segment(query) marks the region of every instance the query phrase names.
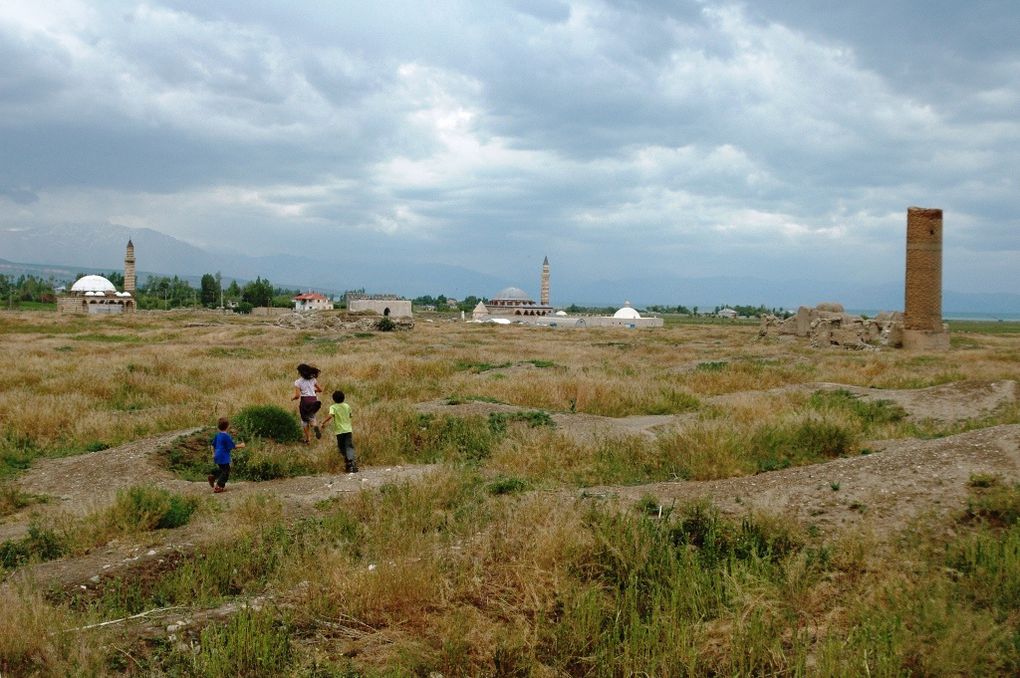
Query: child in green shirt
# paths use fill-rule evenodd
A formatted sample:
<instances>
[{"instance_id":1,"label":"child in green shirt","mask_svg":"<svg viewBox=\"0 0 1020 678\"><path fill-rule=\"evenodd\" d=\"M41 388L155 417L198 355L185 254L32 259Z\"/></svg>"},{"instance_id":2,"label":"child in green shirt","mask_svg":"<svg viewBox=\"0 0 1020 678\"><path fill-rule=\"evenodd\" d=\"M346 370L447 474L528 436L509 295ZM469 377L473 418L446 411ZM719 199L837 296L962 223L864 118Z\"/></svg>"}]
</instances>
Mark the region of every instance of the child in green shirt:
<instances>
[{"instance_id":1,"label":"child in green shirt","mask_svg":"<svg viewBox=\"0 0 1020 678\"><path fill-rule=\"evenodd\" d=\"M322 423L323 428L330 420L334 420L334 430L336 434L338 448L345 461L345 473L355 473L359 470L356 462L353 444L353 431L351 417L351 408L345 401L345 394L338 390L333 392L332 397L334 402L328 409L328 415Z\"/></svg>"}]
</instances>

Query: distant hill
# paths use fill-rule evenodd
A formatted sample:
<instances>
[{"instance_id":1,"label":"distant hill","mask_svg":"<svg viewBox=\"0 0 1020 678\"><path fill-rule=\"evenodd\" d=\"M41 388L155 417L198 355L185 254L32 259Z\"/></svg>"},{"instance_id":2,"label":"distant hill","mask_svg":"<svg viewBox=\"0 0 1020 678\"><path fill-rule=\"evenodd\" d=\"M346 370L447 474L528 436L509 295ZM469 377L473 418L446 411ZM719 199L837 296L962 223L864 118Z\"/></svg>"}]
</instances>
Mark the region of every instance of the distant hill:
<instances>
[{"instance_id":1,"label":"distant hill","mask_svg":"<svg viewBox=\"0 0 1020 678\"><path fill-rule=\"evenodd\" d=\"M360 287L372 292L388 292L409 296L444 294L459 298L469 295L490 296L509 285L520 285L530 279L507 280L464 267L403 260L351 260L338 269L335 262L306 257L279 255L255 257L216 252L212 253L159 232L114 225L89 226L69 225L45 228L0 228L0 273L26 273L69 280L77 272L101 273L122 270L125 246L129 238L134 241L141 280L147 275L178 275L196 283L202 274L220 272L225 279L252 280L259 275L282 287L319 290L332 294ZM864 286L835 281L801 280L765 280L751 277L723 276L698 278L656 277L585 281L557 278L554 269L552 296L553 305L621 305L626 299L639 306L652 304L698 306L702 309L728 304L744 304L788 308L835 300L850 309L901 310L903 305L903 281ZM1004 293L961 293L946 289L943 298L943 312L1020 314L1020 295ZM538 271L533 271L534 284L531 292L537 295Z\"/></svg>"}]
</instances>

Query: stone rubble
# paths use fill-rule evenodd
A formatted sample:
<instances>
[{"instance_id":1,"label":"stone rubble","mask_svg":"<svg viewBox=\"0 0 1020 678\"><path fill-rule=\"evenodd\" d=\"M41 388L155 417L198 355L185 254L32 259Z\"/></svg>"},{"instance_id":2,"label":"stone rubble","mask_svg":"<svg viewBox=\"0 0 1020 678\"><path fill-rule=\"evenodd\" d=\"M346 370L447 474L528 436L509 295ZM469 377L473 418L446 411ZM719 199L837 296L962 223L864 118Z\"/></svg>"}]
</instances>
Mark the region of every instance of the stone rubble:
<instances>
[{"instance_id":1,"label":"stone rubble","mask_svg":"<svg viewBox=\"0 0 1020 678\"><path fill-rule=\"evenodd\" d=\"M771 314L763 316L759 332L759 337L776 336L793 336L809 338L812 346L819 348L833 346L856 350L872 350L882 347L900 347L903 340L903 314L899 312L883 312L872 318L846 313L842 305L837 303L823 303L811 308L801 306L795 315L783 319Z\"/></svg>"}]
</instances>

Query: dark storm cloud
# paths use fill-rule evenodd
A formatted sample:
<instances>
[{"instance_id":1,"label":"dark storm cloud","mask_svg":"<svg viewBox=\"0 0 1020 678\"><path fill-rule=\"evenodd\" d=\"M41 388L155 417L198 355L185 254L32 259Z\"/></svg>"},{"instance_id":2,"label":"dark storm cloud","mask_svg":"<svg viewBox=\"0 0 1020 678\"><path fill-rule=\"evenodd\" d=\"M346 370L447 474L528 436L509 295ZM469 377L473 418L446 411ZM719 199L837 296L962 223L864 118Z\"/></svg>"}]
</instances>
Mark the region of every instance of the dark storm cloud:
<instances>
[{"instance_id":1,"label":"dark storm cloud","mask_svg":"<svg viewBox=\"0 0 1020 678\"><path fill-rule=\"evenodd\" d=\"M455 2L303 3L293 7L267 1L68 3L56 9L0 8L0 211L1 221L115 220L152 227L203 245L209 231L237 234L248 252L301 251L301 240L325 233L346 247L383 247L396 255L452 262L494 260L484 266L507 275L545 252L579 276L596 259L604 276L635 270L675 272L680 258L695 272L780 274L798 256L817 271L851 269L843 248L867 254L862 275L894 280L901 253L904 208L910 204L941 206L955 222L952 242L969 253L1017 251L1017 163L1020 158L1020 57L1010 29L1020 12L1012 3L846 3L819 9L814 2L615 1L607 2ZM967 266L949 264L954 276L967 276ZM1002 285L1020 284L1015 272Z\"/></svg>"}]
</instances>

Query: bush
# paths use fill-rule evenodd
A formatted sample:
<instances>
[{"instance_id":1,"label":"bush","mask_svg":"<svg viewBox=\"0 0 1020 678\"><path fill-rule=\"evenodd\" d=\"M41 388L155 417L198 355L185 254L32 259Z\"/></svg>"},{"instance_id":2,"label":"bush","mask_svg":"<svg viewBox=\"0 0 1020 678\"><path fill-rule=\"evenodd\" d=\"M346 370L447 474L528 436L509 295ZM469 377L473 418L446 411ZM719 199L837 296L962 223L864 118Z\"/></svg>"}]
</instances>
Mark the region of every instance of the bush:
<instances>
[{"instance_id":1,"label":"bush","mask_svg":"<svg viewBox=\"0 0 1020 678\"><path fill-rule=\"evenodd\" d=\"M211 624L202 631L200 641L200 652L194 656L194 667L198 675L211 676L270 676L283 674L294 659L287 626L274 620L271 611L254 611L245 609L232 617L226 624Z\"/></svg>"},{"instance_id":2,"label":"bush","mask_svg":"<svg viewBox=\"0 0 1020 678\"><path fill-rule=\"evenodd\" d=\"M193 498L187 497L159 488L148 486L136 486L118 492L116 501L109 511L108 520L111 526L118 530L131 531L161 529L172 529L186 524L197 507L197 501Z\"/></svg>"},{"instance_id":3,"label":"bush","mask_svg":"<svg viewBox=\"0 0 1020 678\"><path fill-rule=\"evenodd\" d=\"M278 442L297 442L303 438L300 422L295 414L275 405L257 405L244 408L231 421L242 439L255 437L272 439Z\"/></svg>"},{"instance_id":4,"label":"bush","mask_svg":"<svg viewBox=\"0 0 1020 678\"><path fill-rule=\"evenodd\" d=\"M384 316L375 324L376 330L384 332L390 332L395 330L397 326L395 322L388 316Z\"/></svg>"}]
</instances>

